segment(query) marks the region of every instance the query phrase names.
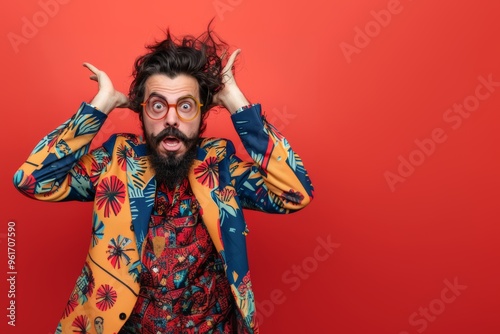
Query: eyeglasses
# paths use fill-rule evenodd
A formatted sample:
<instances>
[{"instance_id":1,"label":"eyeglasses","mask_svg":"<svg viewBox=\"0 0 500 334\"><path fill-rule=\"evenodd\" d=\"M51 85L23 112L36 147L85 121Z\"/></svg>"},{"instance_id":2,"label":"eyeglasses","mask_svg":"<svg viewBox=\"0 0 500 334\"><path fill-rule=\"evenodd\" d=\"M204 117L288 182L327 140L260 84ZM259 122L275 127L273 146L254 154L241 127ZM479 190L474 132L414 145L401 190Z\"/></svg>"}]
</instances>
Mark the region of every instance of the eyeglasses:
<instances>
[{"instance_id":1,"label":"eyeglasses","mask_svg":"<svg viewBox=\"0 0 500 334\"><path fill-rule=\"evenodd\" d=\"M146 112L147 116L154 120L160 120L166 117L170 108L174 106L178 117L183 121L187 122L191 121L197 117L201 109L202 104L194 97L190 95L182 97L174 104L170 104L162 97L153 94L149 96L149 97L145 102L140 104L144 107Z\"/></svg>"}]
</instances>

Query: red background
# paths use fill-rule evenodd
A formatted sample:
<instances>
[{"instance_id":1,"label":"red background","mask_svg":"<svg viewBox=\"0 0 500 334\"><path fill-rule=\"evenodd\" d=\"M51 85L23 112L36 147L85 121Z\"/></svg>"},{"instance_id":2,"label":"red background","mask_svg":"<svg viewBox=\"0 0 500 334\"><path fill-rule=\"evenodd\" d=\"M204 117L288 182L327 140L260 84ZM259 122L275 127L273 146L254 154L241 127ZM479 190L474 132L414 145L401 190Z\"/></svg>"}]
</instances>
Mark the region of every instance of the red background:
<instances>
[{"instance_id":1,"label":"red background","mask_svg":"<svg viewBox=\"0 0 500 334\"><path fill-rule=\"evenodd\" d=\"M308 1L304 2L251 0L169 1L111 1L27 0L5 3L1 21L2 99L2 206L0 222L0 283L0 333L53 332L82 266L91 237L91 206L87 203L42 203L25 198L13 188L11 178L40 138L72 115L83 100L89 101L97 89L82 64L86 60L106 71L120 90L128 89L133 60L168 26L174 35L201 33L213 17L215 30L235 48L242 48L235 77L250 100L261 102L269 117L301 155L315 186L315 200L303 211L286 217L248 212L250 262L263 333L500 333L499 250L500 86L479 90L489 94L457 128L443 118L455 103L473 102L480 76L500 83L499 4L494 1L357 1ZM16 222L16 327L8 326L7 245L7 225ZM98 137L101 141L114 131L139 131L136 115L124 110L114 112ZM225 111L210 116L207 135L222 136L237 140ZM417 166L391 187L384 174L397 175L401 159L411 159ZM441 129L442 140L424 155L415 141L430 143L435 128ZM333 243L330 254L323 250L321 240ZM459 284L459 290L450 290L445 282ZM342 52L350 44L350 55Z\"/></svg>"}]
</instances>

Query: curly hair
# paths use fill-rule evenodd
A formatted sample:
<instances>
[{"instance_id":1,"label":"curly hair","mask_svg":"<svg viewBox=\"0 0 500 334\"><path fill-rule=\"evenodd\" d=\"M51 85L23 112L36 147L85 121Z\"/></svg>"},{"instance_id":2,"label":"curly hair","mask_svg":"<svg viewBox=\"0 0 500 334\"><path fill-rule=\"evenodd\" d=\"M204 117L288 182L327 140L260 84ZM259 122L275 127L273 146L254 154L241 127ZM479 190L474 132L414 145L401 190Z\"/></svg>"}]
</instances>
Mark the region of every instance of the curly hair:
<instances>
[{"instance_id":1,"label":"curly hair","mask_svg":"<svg viewBox=\"0 0 500 334\"><path fill-rule=\"evenodd\" d=\"M203 105L201 109L202 121L200 135L204 130L206 126L205 120L208 115L208 111L214 106L213 101L214 94L223 88L222 78L223 62L223 55L228 51L228 45L217 36L211 29L209 24L207 30L197 37L186 35L181 38L173 37L168 28L166 32L166 39L145 47L150 51L134 60L133 80L130 86L129 93L130 109L138 113L142 123L142 108L141 104L144 100L145 86L146 80L153 74L163 74L174 79L177 75L182 74L194 77L198 81L200 101Z\"/></svg>"}]
</instances>

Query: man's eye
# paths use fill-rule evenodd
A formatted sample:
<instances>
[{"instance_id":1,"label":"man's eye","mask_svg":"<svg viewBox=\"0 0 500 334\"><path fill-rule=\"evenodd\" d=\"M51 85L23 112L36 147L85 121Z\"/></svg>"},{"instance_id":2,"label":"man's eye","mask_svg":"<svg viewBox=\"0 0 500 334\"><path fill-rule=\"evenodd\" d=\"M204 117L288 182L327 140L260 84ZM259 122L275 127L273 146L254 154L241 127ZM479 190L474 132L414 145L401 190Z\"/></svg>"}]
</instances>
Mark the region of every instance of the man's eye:
<instances>
[{"instance_id":1,"label":"man's eye","mask_svg":"<svg viewBox=\"0 0 500 334\"><path fill-rule=\"evenodd\" d=\"M155 111L160 111L164 109L164 105L160 102L157 101L152 104L152 109Z\"/></svg>"},{"instance_id":2,"label":"man's eye","mask_svg":"<svg viewBox=\"0 0 500 334\"><path fill-rule=\"evenodd\" d=\"M178 110L182 112L188 112L192 111L195 107L195 102L188 98L188 99L183 100L178 102Z\"/></svg>"}]
</instances>

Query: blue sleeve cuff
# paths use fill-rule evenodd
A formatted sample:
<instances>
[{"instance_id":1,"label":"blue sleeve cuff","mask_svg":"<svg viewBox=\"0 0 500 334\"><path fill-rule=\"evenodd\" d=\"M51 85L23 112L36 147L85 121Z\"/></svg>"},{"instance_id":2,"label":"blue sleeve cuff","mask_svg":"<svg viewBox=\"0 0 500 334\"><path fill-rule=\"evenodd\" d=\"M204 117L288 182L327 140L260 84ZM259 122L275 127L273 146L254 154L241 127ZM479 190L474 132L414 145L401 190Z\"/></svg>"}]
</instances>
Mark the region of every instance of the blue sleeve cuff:
<instances>
[{"instance_id":1,"label":"blue sleeve cuff","mask_svg":"<svg viewBox=\"0 0 500 334\"><path fill-rule=\"evenodd\" d=\"M249 109L258 104L248 104L250 105L243 106L236 110L235 113L239 113L247 109Z\"/></svg>"},{"instance_id":2,"label":"blue sleeve cuff","mask_svg":"<svg viewBox=\"0 0 500 334\"><path fill-rule=\"evenodd\" d=\"M261 104L256 104L240 112L232 114L231 118L233 122L235 129L247 151L264 154L268 148L269 137L265 129L265 121L261 111Z\"/></svg>"},{"instance_id":3,"label":"blue sleeve cuff","mask_svg":"<svg viewBox=\"0 0 500 334\"><path fill-rule=\"evenodd\" d=\"M107 115L105 114L99 109L93 105L89 103L85 102L82 102L81 108L83 113L88 114L93 114L97 116L101 115L107 118Z\"/></svg>"}]
</instances>

